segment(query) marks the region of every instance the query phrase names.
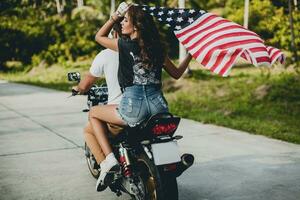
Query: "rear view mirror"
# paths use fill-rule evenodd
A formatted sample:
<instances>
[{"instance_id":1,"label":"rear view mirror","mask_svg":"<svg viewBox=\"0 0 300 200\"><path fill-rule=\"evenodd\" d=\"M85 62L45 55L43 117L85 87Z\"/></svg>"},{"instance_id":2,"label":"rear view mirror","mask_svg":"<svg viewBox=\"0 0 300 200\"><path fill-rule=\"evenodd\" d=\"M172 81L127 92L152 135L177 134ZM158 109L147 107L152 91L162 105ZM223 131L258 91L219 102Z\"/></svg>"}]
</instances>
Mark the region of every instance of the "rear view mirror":
<instances>
[{"instance_id":1,"label":"rear view mirror","mask_svg":"<svg viewBox=\"0 0 300 200\"><path fill-rule=\"evenodd\" d=\"M80 82L80 73L78 72L70 72L66 75L68 76L68 81L75 81Z\"/></svg>"}]
</instances>

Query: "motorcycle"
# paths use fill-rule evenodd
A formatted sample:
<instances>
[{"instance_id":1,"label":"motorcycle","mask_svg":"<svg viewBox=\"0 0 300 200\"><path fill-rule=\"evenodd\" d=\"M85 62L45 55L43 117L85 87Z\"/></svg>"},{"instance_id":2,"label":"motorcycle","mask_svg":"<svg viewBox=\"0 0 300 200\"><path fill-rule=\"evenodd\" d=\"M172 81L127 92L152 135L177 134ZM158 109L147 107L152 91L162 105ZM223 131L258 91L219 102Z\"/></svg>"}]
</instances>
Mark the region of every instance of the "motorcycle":
<instances>
[{"instance_id":1,"label":"motorcycle","mask_svg":"<svg viewBox=\"0 0 300 200\"><path fill-rule=\"evenodd\" d=\"M121 166L120 171L114 174L112 182L108 187L119 197L122 193L126 193L136 200L178 200L178 187L176 178L181 175L184 171L192 165L194 161L194 156L190 154L184 154L180 157L179 149L177 141L183 137L179 135L174 135L180 122L180 118L174 116L170 113L160 113L151 117L136 127L124 127L117 136L112 137L111 133L109 140L112 146L113 151ZM87 113L90 107L98 105L103 105L107 103L108 95L107 87L104 85L99 86L93 85L90 90L86 93L87 97L87 103L88 109L82 110ZM85 155L89 170L94 178L98 178L101 170L87 144L85 142ZM69 72L67 80L80 82L80 74L77 72ZM72 90L72 96L77 95L77 91Z\"/></svg>"}]
</instances>

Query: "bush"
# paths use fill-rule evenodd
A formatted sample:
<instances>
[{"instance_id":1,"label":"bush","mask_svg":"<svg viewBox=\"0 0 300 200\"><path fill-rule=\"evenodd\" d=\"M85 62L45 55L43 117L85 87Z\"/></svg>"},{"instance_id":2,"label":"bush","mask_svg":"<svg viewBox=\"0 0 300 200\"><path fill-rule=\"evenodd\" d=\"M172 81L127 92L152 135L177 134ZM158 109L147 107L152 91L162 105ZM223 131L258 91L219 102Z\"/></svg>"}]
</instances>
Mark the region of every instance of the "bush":
<instances>
[{"instance_id":1,"label":"bush","mask_svg":"<svg viewBox=\"0 0 300 200\"><path fill-rule=\"evenodd\" d=\"M0 47L1 51L0 60L0 65L4 66L7 61L20 61L26 65L31 64L37 65L42 61L46 62L48 65L58 62L63 62L67 60L76 61L77 58L90 54L95 54L95 52L99 50L99 46L94 41L94 36L101 22L98 18L97 11L90 7L83 7L79 9L73 9L73 12L68 15L60 16L56 14L50 15L46 15L49 13L49 8L36 9L30 6L24 6L23 8L17 7L11 7L7 10L0 10L1 13L5 13L0 17Z\"/></svg>"},{"instance_id":2,"label":"bush","mask_svg":"<svg viewBox=\"0 0 300 200\"><path fill-rule=\"evenodd\" d=\"M249 29L255 32L263 38L266 42L266 44L282 49L291 51L291 34L290 29L289 18L287 8L283 7L287 3L279 3L281 2L274 3L269 0L254 0L250 2L249 17ZM243 18L244 10L243 1L235 0L230 0L226 2L225 12L225 17L240 24L243 24ZM300 12L293 12L294 23L295 39L296 47L300 46Z\"/></svg>"}]
</instances>

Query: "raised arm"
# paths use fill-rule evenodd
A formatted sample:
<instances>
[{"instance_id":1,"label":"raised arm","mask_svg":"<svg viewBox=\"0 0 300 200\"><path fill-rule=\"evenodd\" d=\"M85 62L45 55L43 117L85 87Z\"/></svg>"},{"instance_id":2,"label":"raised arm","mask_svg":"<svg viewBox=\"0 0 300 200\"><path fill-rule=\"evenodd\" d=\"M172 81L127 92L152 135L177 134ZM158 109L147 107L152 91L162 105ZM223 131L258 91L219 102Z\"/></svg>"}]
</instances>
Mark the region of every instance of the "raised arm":
<instances>
[{"instance_id":1,"label":"raised arm","mask_svg":"<svg viewBox=\"0 0 300 200\"><path fill-rule=\"evenodd\" d=\"M124 16L128 9L131 5L124 2L122 2L118 7L117 11L111 17L100 29L97 33L95 37L95 39L98 43L106 48L108 48L115 51L118 51L118 43L117 39L114 39L108 38L108 35L111 30L113 27L114 23L120 20L120 18Z\"/></svg>"},{"instance_id":2,"label":"raised arm","mask_svg":"<svg viewBox=\"0 0 300 200\"><path fill-rule=\"evenodd\" d=\"M174 64L169 58L170 57L166 57L164 64L164 68L170 76L176 79L179 79L187 68L192 58L191 54L188 53L186 57L185 56L184 60L179 64L178 69Z\"/></svg>"},{"instance_id":3,"label":"raised arm","mask_svg":"<svg viewBox=\"0 0 300 200\"><path fill-rule=\"evenodd\" d=\"M118 51L118 48L117 39L114 39L108 38L108 35L112 28L114 24L118 19L119 21L119 17L116 13L100 28L95 37L95 40L101 45L106 48L108 48L115 51Z\"/></svg>"}]
</instances>

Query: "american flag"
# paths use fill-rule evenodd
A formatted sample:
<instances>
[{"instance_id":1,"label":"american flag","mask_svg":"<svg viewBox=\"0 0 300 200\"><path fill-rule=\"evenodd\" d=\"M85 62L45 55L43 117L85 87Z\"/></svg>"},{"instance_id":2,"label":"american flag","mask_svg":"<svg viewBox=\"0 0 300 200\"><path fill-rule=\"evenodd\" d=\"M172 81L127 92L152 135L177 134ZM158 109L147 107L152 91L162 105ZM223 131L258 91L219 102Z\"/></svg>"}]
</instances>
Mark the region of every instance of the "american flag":
<instances>
[{"instance_id":1,"label":"american flag","mask_svg":"<svg viewBox=\"0 0 300 200\"><path fill-rule=\"evenodd\" d=\"M201 65L222 76L227 76L238 58L241 57L250 62L255 66L266 65L271 65L277 60L281 63L283 63L285 59L284 54L278 49L265 45L263 40L255 33L245 28L240 25L211 13L209 13L203 10L187 9L179 9L160 7L152 7L144 5L141 6L143 10L156 18L160 22L165 24L173 29L176 37L187 50Z\"/></svg>"}]
</instances>

